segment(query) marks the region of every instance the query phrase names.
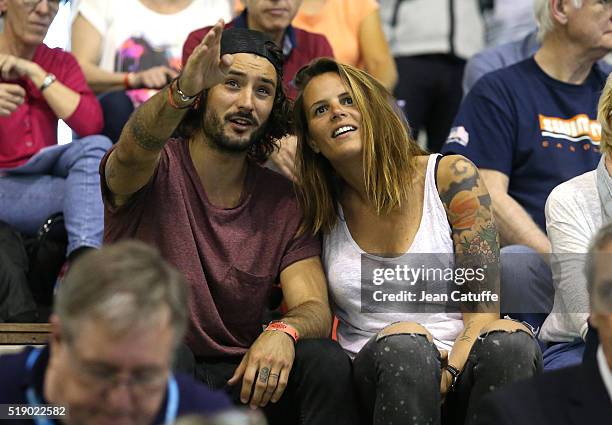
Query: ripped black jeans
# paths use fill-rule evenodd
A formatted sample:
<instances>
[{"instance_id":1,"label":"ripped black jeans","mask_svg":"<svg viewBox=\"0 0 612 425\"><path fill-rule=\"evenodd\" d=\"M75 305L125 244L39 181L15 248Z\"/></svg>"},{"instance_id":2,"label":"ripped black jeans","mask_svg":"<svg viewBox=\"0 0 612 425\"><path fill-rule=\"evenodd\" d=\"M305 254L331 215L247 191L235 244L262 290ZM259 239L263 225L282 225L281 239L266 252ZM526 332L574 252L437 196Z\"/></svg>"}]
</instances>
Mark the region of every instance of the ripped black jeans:
<instances>
[{"instance_id":1,"label":"ripped black jeans","mask_svg":"<svg viewBox=\"0 0 612 425\"><path fill-rule=\"evenodd\" d=\"M436 346L421 334L392 334L381 337L374 336L357 355L354 361L354 378L363 410L364 424L383 425L408 425L469 424L473 422L477 413L475 408L482 396L494 389L515 381L528 378L542 370L542 359L539 347L534 337L523 331L510 332L493 331L481 337L474 343L464 368L456 383L455 390L447 395L443 407L440 392L441 368L440 354Z\"/></svg>"}]
</instances>

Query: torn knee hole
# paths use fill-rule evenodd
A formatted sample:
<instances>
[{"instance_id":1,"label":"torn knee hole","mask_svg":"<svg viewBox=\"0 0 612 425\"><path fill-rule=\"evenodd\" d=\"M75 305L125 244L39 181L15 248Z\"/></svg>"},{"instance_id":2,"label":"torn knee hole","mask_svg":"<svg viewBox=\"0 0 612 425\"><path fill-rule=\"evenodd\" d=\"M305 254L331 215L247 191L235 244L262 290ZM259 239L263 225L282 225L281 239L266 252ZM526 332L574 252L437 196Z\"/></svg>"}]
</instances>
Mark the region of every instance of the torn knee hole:
<instances>
[{"instance_id":1,"label":"torn knee hole","mask_svg":"<svg viewBox=\"0 0 612 425\"><path fill-rule=\"evenodd\" d=\"M388 331L382 330L377 336L376 341L380 341L381 340L388 337L404 335L410 336L415 338L418 337L424 337L430 342L432 342L431 337L428 335L424 333L417 332L401 331Z\"/></svg>"},{"instance_id":2,"label":"torn knee hole","mask_svg":"<svg viewBox=\"0 0 612 425\"><path fill-rule=\"evenodd\" d=\"M479 335L479 339L484 339L488 337L489 335L497 333L514 334L518 332L522 332L527 334L529 336L534 338L534 334L528 328L524 327L516 327L518 328L510 329L495 329L484 331Z\"/></svg>"}]
</instances>

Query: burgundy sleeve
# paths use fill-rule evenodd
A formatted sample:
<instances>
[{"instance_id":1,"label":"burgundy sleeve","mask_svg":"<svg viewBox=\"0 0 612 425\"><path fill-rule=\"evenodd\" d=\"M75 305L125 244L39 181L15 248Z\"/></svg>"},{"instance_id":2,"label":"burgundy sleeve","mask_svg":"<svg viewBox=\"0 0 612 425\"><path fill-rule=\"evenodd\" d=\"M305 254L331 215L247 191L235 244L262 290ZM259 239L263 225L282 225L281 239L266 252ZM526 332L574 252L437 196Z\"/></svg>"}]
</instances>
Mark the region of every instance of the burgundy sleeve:
<instances>
[{"instance_id":1,"label":"burgundy sleeve","mask_svg":"<svg viewBox=\"0 0 612 425\"><path fill-rule=\"evenodd\" d=\"M280 268L281 271L292 264L299 261L313 257L320 256L321 254L322 242L320 238L309 233L304 233L299 236L295 236L289 244L281 261Z\"/></svg>"},{"instance_id":2,"label":"burgundy sleeve","mask_svg":"<svg viewBox=\"0 0 612 425\"><path fill-rule=\"evenodd\" d=\"M78 63L72 54L65 52L63 68L64 71L62 75L57 77L61 83L80 94L80 101L75 111L68 117L64 120L70 128L82 137L100 133L103 127L103 115L101 107L95 95L89 87Z\"/></svg>"},{"instance_id":3,"label":"burgundy sleeve","mask_svg":"<svg viewBox=\"0 0 612 425\"><path fill-rule=\"evenodd\" d=\"M183 46L182 59L182 67L184 67L189 57L193 51L198 45L209 31L211 27L206 27L194 31L189 34Z\"/></svg>"}]
</instances>

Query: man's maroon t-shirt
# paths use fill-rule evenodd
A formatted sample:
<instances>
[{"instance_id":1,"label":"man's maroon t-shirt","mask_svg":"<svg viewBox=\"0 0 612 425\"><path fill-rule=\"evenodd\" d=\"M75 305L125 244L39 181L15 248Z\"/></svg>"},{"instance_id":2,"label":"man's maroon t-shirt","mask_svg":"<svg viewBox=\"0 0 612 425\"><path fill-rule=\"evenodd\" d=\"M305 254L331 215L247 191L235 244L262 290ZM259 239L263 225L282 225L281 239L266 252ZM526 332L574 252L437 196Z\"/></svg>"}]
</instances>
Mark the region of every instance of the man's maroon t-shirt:
<instances>
[{"instance_id":1,"label":"man's maroon t-shirt","mask_svg":"<svg viewBox=\"0 0 612 425\"><path fill-rule=\"evenodd\" d=\"M210 203L191 159L187 141L172 138L164 147L158 166L149 183L134 195L127 204L115 209L112 203L112 196L105 181L104 168L111 151L107 153L100 166L103 197L105 205L105 243L127 238L139 239L157 247L165 258L182 272L191 286L190 314L191 320L186 343L197 356L214 357L244 354L262 330L262 316L271 286L277 281L282 270L295 262L320 255L320 240L309 235L296 236L302 215L290 181L276 173L250 162L244 189L239 205L230 209L218 208Z\"/></svg>"}]
</instances>

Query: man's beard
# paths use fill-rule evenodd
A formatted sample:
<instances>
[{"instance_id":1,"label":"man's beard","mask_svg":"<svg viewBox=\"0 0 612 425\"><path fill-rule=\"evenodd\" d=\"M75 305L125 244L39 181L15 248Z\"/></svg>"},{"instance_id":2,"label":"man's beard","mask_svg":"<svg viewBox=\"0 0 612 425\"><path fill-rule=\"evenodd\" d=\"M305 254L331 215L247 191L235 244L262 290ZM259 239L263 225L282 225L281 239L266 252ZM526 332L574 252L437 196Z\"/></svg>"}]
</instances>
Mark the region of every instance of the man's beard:
<instances>
[{"instance_id":1,"label":"man's beard","mask_svg":"<svg viewBox=\"0 0 612 425\"><path fill-rule=\"evenodd\" d=\"M238 154L248 151L263 135L265 131L265 126L258 126L250 135L247 140L243 137L230 137L224 131L224 124L215 113L205 114L203 125L203 131L205 138L209 140L212 146L222 152ZM240 118L250 120L253 126L257 126L258 124L255 118L251 114L239 113L230 115L224 120L227 121L232 118Z\"/></svg>"}]
</instances>

